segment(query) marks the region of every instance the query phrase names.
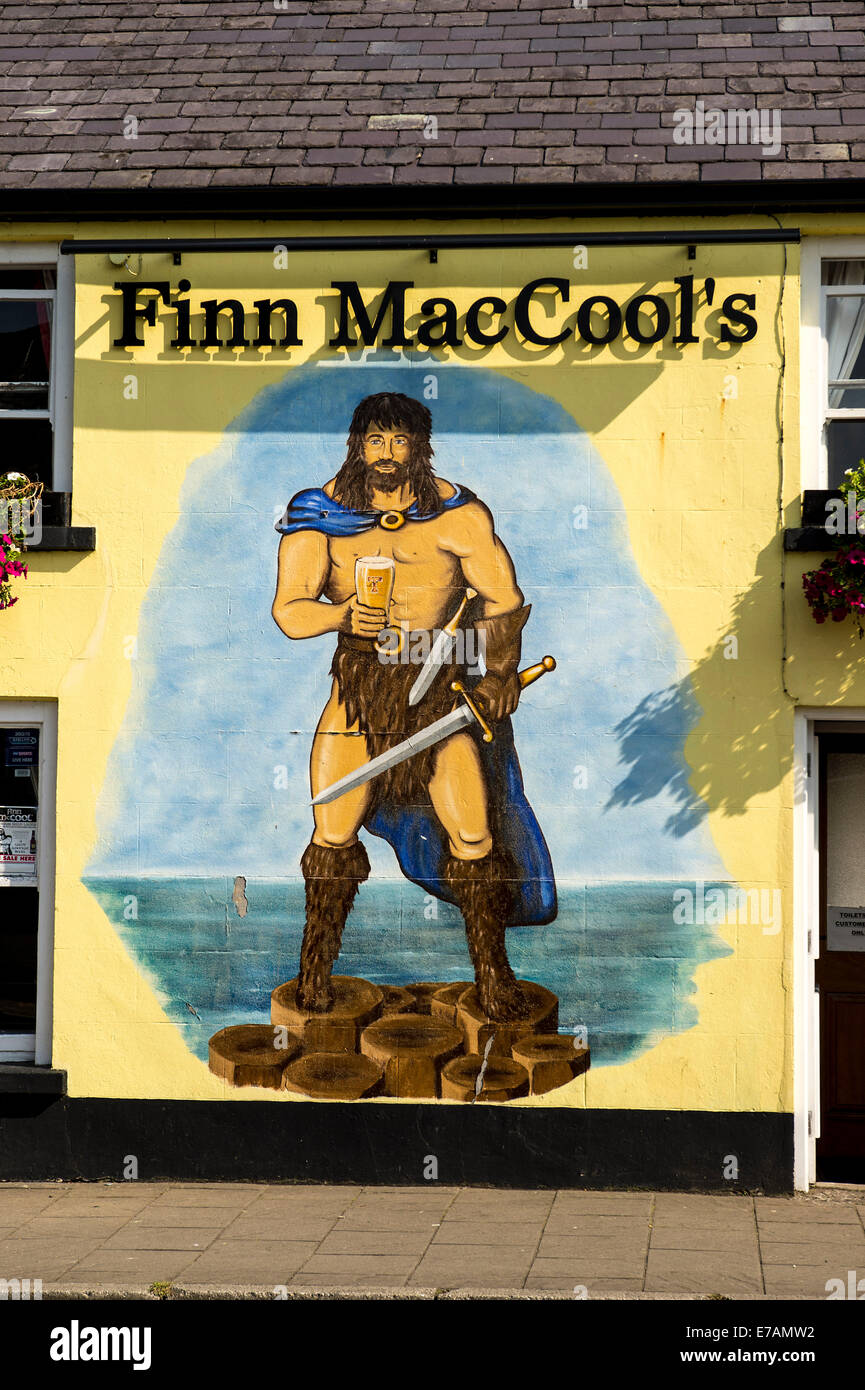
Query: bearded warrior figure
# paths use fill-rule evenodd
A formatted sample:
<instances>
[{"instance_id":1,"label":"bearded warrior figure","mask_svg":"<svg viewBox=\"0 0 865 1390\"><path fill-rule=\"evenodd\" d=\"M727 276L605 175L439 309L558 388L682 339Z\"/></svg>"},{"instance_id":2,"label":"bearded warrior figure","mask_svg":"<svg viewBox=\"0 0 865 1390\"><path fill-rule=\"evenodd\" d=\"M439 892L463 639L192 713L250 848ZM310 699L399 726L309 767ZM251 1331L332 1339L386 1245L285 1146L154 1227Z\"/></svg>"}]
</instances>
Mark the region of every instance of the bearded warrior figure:
<instances>
[{"instance_id":1,"label":"bearded warrior figure","mask_svg":"<svg viewBox=\"0 0 865 1390\"><path fill-rule=\"evenodd\" d=\"M285 636L297 640L337 633L332 688L313 739L310 769L313 797L454 709L453 681L468 681L472 699L496 733L493 743L482 742L475 729L463 728L314 810L314 832L301 860L307 904L296 1001L303 1010L326 1013L333 1003L331 975L353 899L370 872L367 854L358 836L362 827L390 841L406 877L461 910L481 1008L491 1020L511 1021L527 1016L526 998L508 960L504 936L509 926L550 922L556 915L555 886L547 846L524 794L510 723L520 695L521 634L529 615L508 551L496 533L490 510L469 490L436 477L432 467L431 414L422 402L386 391L360 401L351 419L345 463L324 487L306 489L293 497L276 529L281 533L273 617ZM485 672L473 688L462 655L470 643L457 644L418 704L408 700L419 673L417 663L393 660L381 636L384 625L412 650L426 650L458 610L483 654ZM393 581L388 616L367 585L358 593L355 565L375 559Z\"/></svg>"}]
</instances>

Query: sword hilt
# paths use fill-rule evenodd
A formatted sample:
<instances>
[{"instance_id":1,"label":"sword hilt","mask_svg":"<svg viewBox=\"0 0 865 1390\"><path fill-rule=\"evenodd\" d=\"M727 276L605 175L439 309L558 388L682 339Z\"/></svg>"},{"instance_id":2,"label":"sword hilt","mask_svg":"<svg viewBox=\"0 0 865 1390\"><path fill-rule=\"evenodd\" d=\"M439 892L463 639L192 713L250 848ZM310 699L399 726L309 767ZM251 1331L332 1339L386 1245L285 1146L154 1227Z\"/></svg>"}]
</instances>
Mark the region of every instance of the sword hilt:
<instances>
[{"instance_id":1,"label":"sword hilt","mask_svg":"<svg viewBox=\"0 0 865 1390\"><path fill-rule=\"evenodd\" d=\"M445 626L444 631L448 633L452 637L456 635L459 623L466 608L469 602L477 596L477 591L470 587L468 587L462 600L457 610L451 619Z\"/></svg>"},{"instance_id":2,"label":"sword hilt","mask_svg":"<svg viewBox=\"0 0 865 1390\"><path fill-rule=\"evenodd\" d=\"M492 742L494 736L489 723L478 707L476 703L460 681L455 681L451 683L451 690L460 695L478 723L482 730L483 741L487 743ZM545 655L541 661L530 666L517 673L517 678L522 690L539 679L545 674L556 669L556 661L551 655Z\"/></svg>"},{"instance_id":3,"label":"sword hilt","mask_svg":"<svg viewBox=\"0 0 865 1390\"><path fill-rule=\"evenodd\" d=\"M482 730L483 741L489 743L493 741L493 732L477 705L468 692L462 682L455 681L451 683L451 690L459 694L472 714Z\"/></svg>"}]
</instances>

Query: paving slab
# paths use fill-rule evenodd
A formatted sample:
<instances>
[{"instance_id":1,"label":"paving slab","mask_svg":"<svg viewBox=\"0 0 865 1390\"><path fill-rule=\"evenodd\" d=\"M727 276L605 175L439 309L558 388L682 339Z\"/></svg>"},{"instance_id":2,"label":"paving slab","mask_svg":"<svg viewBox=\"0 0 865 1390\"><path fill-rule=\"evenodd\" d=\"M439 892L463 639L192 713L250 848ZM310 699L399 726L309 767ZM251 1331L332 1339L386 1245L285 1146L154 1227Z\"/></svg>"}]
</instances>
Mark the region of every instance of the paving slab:
<instances>
[{"instance_id":1,"label":"paving slab","mask_svg":"<svg viewBox=\"0 0 865 1390\"><path fill-rule=\"evenodd\" d=\"M188 1206L160 1207L150 1205L130 1215L126 1224L134 1228L178 1228L207 1226L217 1228L224 1228L234 1221L242 1219L243 1211L235 1208L209 1206L205 1208Z\"/></svg>"},{"instance_id":2,"label":"paving slab","mask_svg":"<svg viewBox=\"0 0 865 1390\"><path fill-rule=\"evenodd\" d=\"M125 1191L115 1195L104 1197L96 1197L84 1194L70 1193L60 1195L41 1214L45 1215L79 1219L113 1215L119 1212L129 1218L148 1209L155 1200L155 1194L140 1192ZM0 1213L3 1208L2 1194L0 1194Z\"/></svg>"},{"instance_id":3,"label":"paving slab","mask_svg":"<svg viewBox=\"0 0 865 1390\"><path fill-rule=\"evenodd\" d=\"M65 1271L62 1278L66 1283L102 1286L126 1286L144 1283L171 1281L195 1259L194 1253L175 1251L150 1251L118 1252L96 1251Z\"/></svg>"},{"instance_id":4,"label":"paving slab","mask_svg":"<svg viewBox=\"0 0 865 1390\"><path fill-rule=\"evenodd\" d=\"M648 1247L648 1231L638 1228L629 1232L622 1232L610 1237L577 1233L544 1235L539 1243L538 1256L561 1257L568 1257L573 1253L590 1254L608 1252L617 1255L629 1252L644 1258Z\"/></svg>"},{"instance_id":5,"label":"paving slab","mask_svg":"<svg viewBox=\"0 0 865 1390\"><path fill-rule=\"evenodd\" d=\"M684 1250L714 1252L724 1251L750 1253L756 1258L759 1254L757 1232L752 1221L751 1228L740 1228L673 1226L654 1227L651 1232L651 1249L656 1250Z\"/></svg>"},{"instance_id":6,"label":"paving slab","mask_svg":"<svg viewBox=\"0 0 865 1390\"><path fill-rule=\"evenodd\" d=\"M465 1287L472 1285L507 1287L522 1286L531 1266L535 1253L535 1246L520 1247L480 1246L432 1246L419 1262L409 1282L421 1284L428 1283L446 1286L458 1285Z\"/></svg>"},{"instance_id":7,"label":"paving slab","mask_svg":"<svg viewBox=\"0 0 865 1390\"><path fill-rule=\"evenodd\" d=\"M763 1292L763 1281L759 1261L756 1256L746 1258L726 1252L649 1250L644 1287L647 1291L686 1292L705 1295L718 1294L739 1297Z\"/></svg>"},{"instance_id":8,"label":"paving slab","mask_svg":"<svg viewBox=\"0 0 865 1390\"><path fill-rule=\"evenodd\" d=\"M242 1212L251 1217L258 1219L274 1218L279 1219L287 1218L293 1215L314 1217L318 1219L336 1218L349 1210L354 1210L355 1198L341 1196L328 1198L317 1196L310 1198L297 1196L289 1197L285 1196L271 1197L266 1194L259 1197L249 1205L235 1208L235 1213Z\"/></svg>"},{"instance_id":9,"label":"paving slab","mask_svg":"<svg viewBox=\"0 0 865 1390\"><path fill-rule=\"evenodd\" d=\"M538 1255L532 1263L529 1276L532 1280L538 1278L568 1279L571 1285L585 1285L600 1278L616 1280L638 1280L642 1288L646 1262L644 1255L627 1252L595 1252L575 1253L560 1256Z\"/></svg>"},{"instance_id":10,"label":"paving slab","mask_svg":"<svg viewBox=\"0 0 865 1390\"><path fill-rule=\"evenodd\" d=\"M830 1225L845 1224L856 1224L859 1220L855 1205L841 1200L832 1201L809 1196L782 1198L756 1197L754 1201L758 1222L764 1219L820 1221Z\"/></svg>"},{"instance_id":11,"label":"paving slab","mask_svg":"<svg viewBox=\"0 0 865 1390\"><path fill-rule=\"evenodd\" d=\"M332 1255L314 1254L307 1259L301 1271L303 1281L309 1284L339 1282L346 1286L360 1282L384 1286L390 1283L404 1284L419 1262L417 1256L412 1254L375 1256L358 1254L350 1255ZM300 1283L300 1275L294 1281Z\"/></svg>"},{"instance_id":12,"label":"paving slab","mask_svg":"<svg viewBox=\"0 0 865 1390\"><path fill-rule=\"evenodd\" d=\"M252 1244L248 1242L220 1240L183 1267L189 1281L201 1283L221 1282L225 1284L259 1282L279 1284L290 1279L315 1252L318 1245L314 1242L292 1242L280 1241Z\"/></svg>"},{"instance_id":13,"label":"paving slab","mask_svg":"<svg viewBox=\"0 0 865 1390\"><path fill-rule=\"evenodd\" d=\"M554 1194L553 1210L565 1207L578 1207L588 1213L611 1214L620 1211L624 1214L630 1214L635 1210L644 1210L648 1213L654 1202L654 1194L643 1192L624 1192L559 1189Z\"/></svg>"},{"instance_id":14,"label":"paving slab","mask_svg":"<svg viewBox=\"0 0 865 1390\"><path fill-rule=\"evenodd\" d=\"M587 1236L596 1235L613 1238L619 1233L637 1230L650 1230L647 1216L640 1214L624 1215L620 1213L605 1215L595 1213L567 1212L562 1211L558 1213L554 1210L547 1219L543 1230L546 1235L576 1233Z\"/></svg>"},{"instance_id":15,"label":"paving slab","mask_svg":"<svg viewBox=\"0 0 865 1390\"><path fill-rule=\"evenodd\" d=\"M221 1235L221 1227L141 1227L133 1229L127 1226L102 1242L102 1249L109 1250L203 1250Z\"/></svg>"},{"instance_id":16,"label":"paving slab","mask_svg":"<svg viewBox=\"0 0 865 1390\"><path fill-rule=\"evenodd\" d=\"M519 1221L493 1221L452 1218L446 1218L433 1233L434 1245L491 1245L500 1244L505 1246L537 1244L541 1237L544 1227L542 1218L533 1222Z\"/></svg>"},{"instance_id":17,"label":"paving slab","mask_svg":"<svg viewBox=\"0 0 865 1390\"><path fill-rule=\"evenodd\" d=\"M801 1242L812 1241L818 1244L831 1244L840 1248L850 1246L860 1246L865 1244L865 1231L859 1225L835 1224L803 1220L795 1221L776 1221L767 1219L759 1222L759 1236L762 1247L781 1242Z\"/></svg>"},{"instance_id":18,"label":"paving slab","mask_svg":"<svg viewBox=\"0 0 865 1390\"><path fill-rule=\"evenodd\" d=\"M509 1223L543 1223L549 1215L552 1207L552 1198L543 1198L538 1201L529 1201L524 1198L511 1204L506 1200L507 1194L500 1194L497 1200L486 1198L482 1201L472 1200L473 1194L465 1193L454 1200L447 1210L447 1219Z\"/></svg>"},{"instance_id":19,"label":"paving slab","mask_svg":"<svg viewBox=\"0 0 865 1390\"><path fill-rule=\"evenodd\" d=\"M366 1256L413 1255L417 1261L430 1244L431 1232L397 1232L355 1231L341 1229L326 1236L318 1246L318 1254L322 1256Z\"/></svg>"},{"instance_id":20,"label":"paving slab","mask_svg":"<svg viewBox=\"0 0 865 1390\"><path fill-rule=\"evenodd\" d=\"M245 1188L227 1184L225 1189L202 1188L197 1186L168 1188L155 1198L152 1204L154 1209L166 1206L230 1207L245 1208L254 1202L261 1192L259 1188Z\"/></svg>"},{"instance_id":21,"label":"paving slab","mask_svg":"<svg viewBox=\"0 0 865 1390\"><path fill-rule=\"evenodd\" d=\"M592 1274L581 1280L575 1277L571 1267L559 1273L549 1272L538 1272L536 1261L525 1283L525 1289L556 1291L561 1290L575 1299L585 1297L591 1300L600 1293L613 1291L621 1293L630 1292L637 1294L642 1292L642 1271L639 1276L629 1278L624 1276L606 1277ZM546 1269L550 1262L545 1262Z\"/></svg>"},{"instance_id":22,"label":"paving slab","mask_svg":"<svg viewBox=\"0 0 865 1390\"><path fill-rule=\"evenodd\" d=\"M385 1210L379 1211L372 1210L360 1211L354 1207L332 1219L332 1228L386 1232L427 1232L434 1234L445 1222L447 1214L437 1209L424 1210L419 1208L415 1210L407 1209L392 1211Z\"/></svg>"},{"instance_id":23,"label":"paving slab","mask_svg":"<svg viewBox=\"0 0 865 1390\"><path fill-rule=\"evenodd\" d=\"M127 1225L135 1213L102 1214L97 1217L81 1217L73 1215L62 1215L55 1208L47 1213L31 1218L21 1224L17 1233L20 1237L29 1239L39 1237L59 1239L69 1236L74 1237L82 1235L99 1239L106 1239Z\"/></svg>"},{"instance_id":24,"label":"paving slab","mask_svg":"<svg viewBox=\"0 0 865 1390\"><path fill-rule=\"evenodd\" d=\"M836 1274L829 1273L821 1266L792 1266L773 1265L764 1267L764 1279L767 1295L781 1299L796 1294L813 1299L825 1300L827 1296L827 1281L834 1277L840 1277L846 1280L846 1271L840 1271Z\"/></svg>"},{"instance_id":25,"label":"paving slab","mask_svg":"<svg viewBox=\"0 0 865 1390\"><path fill-rule=\"evenodd\" d=\"M456 1199L452 1196L434 1193L420 1194L413 1193L404 1197L392 1195L386 1196L366 1193L352 1200L349 1209L354 1213L402 1212L408 1214L419 1212L443 1212L451 1210Z\"/></svg>"},{"instance_id":26,"label":"paving slab","mask_svg":"<svg viewBox=\"0 0 865 1390\"><path fill-rule=\"evenodd\" d=\"M75 1236L22 1238L17 1234L0 1243L0 1277L13 1277L17 1271L16 1263L25 1259L30 1266L41 1265L63 1266L73 1263L101 1245L99 1237L82 1233ZM33 1273L39 1274L40 1270L34 1268Z\"/></svg>"},{"instance_id":27,"label":"paving slab","mask_svg":"<svg viewBox=\"0 0 865 1390\"><path fill-rule=\"evenodd\" d=\"M0 1222L6 1224L13 1219L18 1220L41 1214L57 1202L58 1198L52 1195L17 1191L10 1191L0 1188Z\"/></svg>"},{"instance_id":28,"label":"paving slab","mask_svg":"<svg viewBox=\"0 0 865 1390\"><path fill-rule=\"evenodd\" d=\"M865 1242L861 1242L854 1248L847 1244L838 1244L830 1240L818 1245L812 1241L768 1243L762 1246L761 1257L764 1268L768 1268L773 1265L814 1266L831 1266L836 1270L843 1264L847 1268L851 1261L859 1261L865 1274Z\"/></svg>"},{"instance_id":29,"label":"paving slab","mask_svg":"<svg viewBox=\"0 0 865 1390\"><path fill-rule=\"evenodd\" d=\"M754 1197L735 1194L724 1195L691 1193L662 1192L654 1194L654 1206L657 1213L677 1211L703 1214L708 1212L729 1215L739 1210L752 1212L754 1207Z\"/></svg>"},{"instance_id":30,"label":"paving slab","mask_svg":"<svg viewBox=\"0 0 865 1390\"><path fill-rule=\"evenodd\" d=\"M250 1242L271 1240L308 1241L320 1242L334 1229L342 1229L342 1222L333 1217L306 1217L302 1215L265 1218L252 1217L244 1213L235 1217L221 1229L220 1234L225 1239Z\"/></svg>"}]
</instances>

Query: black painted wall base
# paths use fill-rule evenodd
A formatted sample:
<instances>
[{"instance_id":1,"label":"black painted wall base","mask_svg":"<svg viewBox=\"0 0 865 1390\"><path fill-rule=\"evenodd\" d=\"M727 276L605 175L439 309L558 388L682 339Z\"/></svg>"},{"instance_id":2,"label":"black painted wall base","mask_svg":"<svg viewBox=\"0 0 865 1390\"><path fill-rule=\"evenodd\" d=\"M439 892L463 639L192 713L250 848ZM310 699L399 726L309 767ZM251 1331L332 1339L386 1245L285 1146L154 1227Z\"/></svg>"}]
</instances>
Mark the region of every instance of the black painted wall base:
<instances>
[{"instance_id":1,"label":"black painted wall base","mask_svg":"<svg viewBox=\"0 0 865 1390\"><path fill-rule=\"evenodd\" d=\"M122 1181L136 1159L138 1180L290 1182L354 1184L421 1185L435 1174L441 1184L533 1189L557 1187L630 1188L690 1191L790 1193L793 1185L793 1118L791 1114L517 1108L484 1104L461 1106L418 1104L219 1102L105 1100L0 1094L0 1180L99 1179Z\"/></svg>"}]
</instances>

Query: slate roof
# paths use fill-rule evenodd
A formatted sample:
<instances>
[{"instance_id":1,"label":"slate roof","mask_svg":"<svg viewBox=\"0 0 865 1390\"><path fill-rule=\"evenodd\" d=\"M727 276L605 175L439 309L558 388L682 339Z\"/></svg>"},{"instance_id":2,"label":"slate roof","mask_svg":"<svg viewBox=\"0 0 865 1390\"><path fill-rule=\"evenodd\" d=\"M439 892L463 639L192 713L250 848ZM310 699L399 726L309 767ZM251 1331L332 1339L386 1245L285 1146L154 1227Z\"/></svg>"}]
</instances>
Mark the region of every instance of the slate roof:
<instances>
[{"instance_id":1,"label":"slate roof","mask_svg":"<svg viewBox=\"0 0 865 1390\"><path fill-rule=\"evenodd\" d=\"M847 179L865 175L865 4L860 0L780 0L776 3L625 0L618 3L544 0L216 0L164 3L160 0L31 0L0 6L0 190L276 187L494 185L593 185L680 181ZM693 110L699 100L709 109L765 107L781 116L781 148L768 156L761 144L676 143L676 110Z\"/></svg>"}]
</instances>

